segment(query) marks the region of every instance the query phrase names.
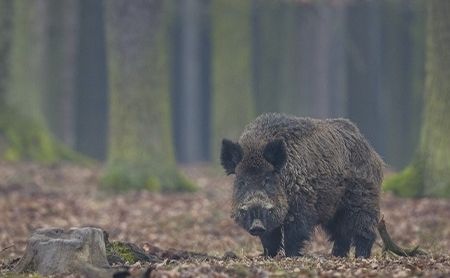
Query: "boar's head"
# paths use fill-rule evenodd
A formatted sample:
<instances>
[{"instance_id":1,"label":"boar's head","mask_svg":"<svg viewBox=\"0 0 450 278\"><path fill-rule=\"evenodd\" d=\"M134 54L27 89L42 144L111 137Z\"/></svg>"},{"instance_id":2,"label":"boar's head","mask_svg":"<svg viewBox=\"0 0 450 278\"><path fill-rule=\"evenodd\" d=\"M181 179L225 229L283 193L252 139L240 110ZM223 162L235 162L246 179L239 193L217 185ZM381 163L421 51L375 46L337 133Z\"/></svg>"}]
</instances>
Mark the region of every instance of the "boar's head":
<instances>
[{"instance_id":1,"label":"boar's head","mask_svg":"<svg viewBox=\"0 0 450 278\"><path fill-rule=\"evenodd\" d=\"M284 140L280 139L276 139L269 142L242 147L240 144L224 139L222 143L221 156L221 163L227 174L235 174L234 186L232 200L232 217L237 223L251 234L256 236L260 236L278 227L283 223L287 213L288 206L286 193L282 181L281 174L287 160L287 155Z\"/></svg>"}]
</instances>

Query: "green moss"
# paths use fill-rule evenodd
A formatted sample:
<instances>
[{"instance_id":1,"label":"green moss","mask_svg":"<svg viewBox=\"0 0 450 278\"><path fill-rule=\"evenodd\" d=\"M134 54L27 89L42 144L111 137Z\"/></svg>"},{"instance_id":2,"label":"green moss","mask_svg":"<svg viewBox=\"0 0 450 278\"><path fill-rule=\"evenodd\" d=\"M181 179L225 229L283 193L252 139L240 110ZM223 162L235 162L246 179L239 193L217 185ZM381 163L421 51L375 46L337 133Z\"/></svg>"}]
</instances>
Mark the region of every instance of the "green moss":
<instances>
[{"instance_id":1,"label":"green moss","mask_svg":"<svg viewBox=\"0 0 450 278\"><path fill-rule=\"evenodd\" d=\"M176 176L176 180L175 184L176 186L174 189L177 191L181 191L192 192L197 191L198 188L197 185L183 175L179 173L177 173Z\"/></svg>"},{"instance_id":2,"label":"green moss","mask_svg":"<svg viewBox=\"0 0 450 278\"><path fill-rule=\"evenodd\" d=\"M3 155L4 159L16 161L22 159L28 159L49 162L55 161L57 157L57 152L55 148L52 144L48 134L43 127L33 121L22 116L10 109L5 109L0 115L0 130L4 135L8 146Z\"/></svg>"},{"instance_id":3,"label":"green moss","mask_svg":"<svg viewBox=\"0 0 450 278\"><path fill-rule=\"evenodd\" d=\"M87 165L93 162L89 159L71 150L64 146L51 136L50 132L42 125L36 121L22 115L15 110L1 107L0 112L0 133L5 140L6 147L0 154L0 158L11 161L26 160L30 160L48 163L52 163L60 160L64 160L76 162Z\"/></svg>"},{"instance_id":4,"label":"green moss","mask_svg":"<svg viewBox=\"0 0 450 278\"><path fill-rule=\"evenodd\" d=\"M196 190L197 186L183 175L176 169L172 169L160 171L152 171L153 167L149 166L144 168L145 163L135 166L122 163L120 164L116 164L107 168L105 173L102 178L101 182L104 188L107 189L120 192L130 190L136 190L163 191L167 192L176 191L181 191L192 192Z\"/></svg>"},{"instance_id":5,"label":"green moss","mask_svg":"<svg viewBox=\"0 0 450 278\"><path fill-rule=\"evenodd\" d=\"M128 262L129 264L133 264L140 260L139 259L139 258L135 256L135 254L130 247L126 244L122 242L114 241L115 242L111 242L106 245L106 251L107 257L115 256L119 256L124 262Z\"/></svg>"},{"instance_id":6,"label":"green moss","mask_svg":"<svg viewBox=\"0 0 450 278\"><path fill-rule=\"evenodd\" d=\"M145 183L145 188L151 191L160 191L162 187L161 184L160 180L157 177L153 176L149 176L151 177L147 177L147 179Z\"/></svg>"},{"instance_id":7,"label":"green moss","mask_svg":"<svg viewBox=\"0 0 450 278\"><path fill-rule=\"evenodd\" d=\"M423 177L421 168L419 163L414 163L409 166L399 173L391 176L386 179L383 184L383 188L388 191L392 191L396 195L404 197L417 197L422 195L423 191Z\"/></svg>"}]
</instances>

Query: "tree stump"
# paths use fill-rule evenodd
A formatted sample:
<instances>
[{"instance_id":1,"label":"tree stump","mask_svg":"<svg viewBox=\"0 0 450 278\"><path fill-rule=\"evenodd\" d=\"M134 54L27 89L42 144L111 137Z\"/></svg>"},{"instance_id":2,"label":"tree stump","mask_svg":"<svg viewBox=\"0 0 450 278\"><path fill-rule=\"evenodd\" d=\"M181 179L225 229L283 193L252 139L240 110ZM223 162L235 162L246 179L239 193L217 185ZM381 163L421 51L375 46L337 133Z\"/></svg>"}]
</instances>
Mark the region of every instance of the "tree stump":
<instances>
[{"instance_id":1,"label":"tree stump","mask_svg":"<svg viewBox=\"0 0 450 278\"><path fill-rule=\"evenodd\" d=\"M89 277L111 277L111 270L106 255L104 236L102 229L88 227L81 228L72 228L66 231L62 229L56 228L39 229L33 232L29 239L25 253L14 269L15 272L37 272L43 275L49 275L69 273L81 273Z\"/></svg>"}]
</instances>

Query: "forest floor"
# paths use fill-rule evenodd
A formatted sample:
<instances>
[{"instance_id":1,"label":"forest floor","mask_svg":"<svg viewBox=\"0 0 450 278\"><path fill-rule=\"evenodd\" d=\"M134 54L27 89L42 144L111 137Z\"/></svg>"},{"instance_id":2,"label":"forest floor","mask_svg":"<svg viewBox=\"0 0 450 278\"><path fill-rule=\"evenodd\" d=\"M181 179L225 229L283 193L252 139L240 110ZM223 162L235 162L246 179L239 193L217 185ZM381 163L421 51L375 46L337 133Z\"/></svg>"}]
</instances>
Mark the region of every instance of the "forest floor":
<instances>
[{"instance_id":1,"label":"forest floor","mask_svg":"<svg viewBox=\"0 0 450 278\"><path fill-rule=\"evenodd\" d=\"M382 197L382 209L390 234L400 245L412 247L418 244L429 253L425 256L405 258L382 253L379 238L370 259L336 258L329 255L331 247L322 231L317 230L303 257L266 259L259 255L262 251L259 242L233 223L229 216L230 212L231 179L216 169L208 167L191 167L184 169L185 173L199 185L200 189L197 193L158 194L147 192L130 192L118 195L104 192L99 185L100 167L85 168L71 165L42 166L24 163L18 164L0 162L0 276L6 275L7 271L24 252L27 238L33 230L43 227L55 227L68 228L76 226L96 226L108 231L110 239L133 242L147 250L167 249L171 248L206 253L212 257L191 256L169 258L153 266L152 277L300 277L410 277L414 276L437 277L450 277L450 200L430 199L403 199L384 193ZM148 265L137 263L130 267L136 272ZM230 251L238 257L229 256L226 260L221 256Z\"/></svg>"}]
</instances>

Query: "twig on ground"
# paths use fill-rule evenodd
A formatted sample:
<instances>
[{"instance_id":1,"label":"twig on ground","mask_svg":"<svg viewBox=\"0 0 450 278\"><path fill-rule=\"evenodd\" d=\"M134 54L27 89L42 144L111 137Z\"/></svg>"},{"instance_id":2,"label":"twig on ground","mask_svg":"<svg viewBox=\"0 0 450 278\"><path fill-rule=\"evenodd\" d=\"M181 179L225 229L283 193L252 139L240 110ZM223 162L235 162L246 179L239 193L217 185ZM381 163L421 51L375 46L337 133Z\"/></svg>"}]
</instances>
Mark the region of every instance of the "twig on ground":
<instances>
[{"instance_id":1,"label":"twig on ground","mask_svg":"<svg viewBox=\"0 0 450 278\"><path fill-rule=\"evenodd\" d=\"M9 246L8 246L0 250L0 254L1 253L7 250L8 249L9 249L15 246L14 244Z\"/></svg>"}]
</instances>

